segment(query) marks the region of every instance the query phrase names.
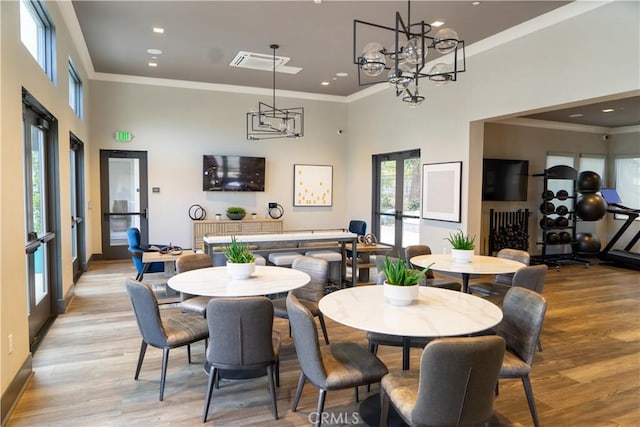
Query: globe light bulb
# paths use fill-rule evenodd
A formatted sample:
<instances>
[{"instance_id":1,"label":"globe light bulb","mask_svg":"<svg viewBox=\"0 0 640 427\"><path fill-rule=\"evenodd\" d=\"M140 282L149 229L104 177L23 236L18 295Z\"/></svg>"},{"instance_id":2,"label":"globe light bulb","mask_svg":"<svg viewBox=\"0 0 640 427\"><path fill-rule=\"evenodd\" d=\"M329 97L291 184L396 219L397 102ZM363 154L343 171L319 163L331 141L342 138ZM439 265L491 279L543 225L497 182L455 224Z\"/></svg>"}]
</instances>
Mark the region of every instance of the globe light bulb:
<instances>
[{"instance_id":1,"label":"globe light bulb","mask_svg":"<svg viewBox=\"0 0 640 427\"><path fill-rule=\"evenodd\" d=\"M436 63L431 69L429 73L430 74L429 78L435 86L442 86L447 84L451 79L450 68L448 64L442 63Z\"/></svg>"},{"instance_id":2,"label":"globe light bulb","mask_svg":"<svg viewBox=\"0 0 640 427\"><path fill-rule=\"evenodd\" d=\"M454 50L457 46L459 39L457 32L455 30L448 28L444 28L439 30L436 34L434 38L434 42L435 48L439 53L444 54L448 53Z\"/></svg>"},{"instance_id":3,"label":"globe light bulb","mask_svg":"<svg viewBox=\"0 0 640 427\"><path fill-rule=\"evenodd\" d=\"M360 67L364 73L372 77L379 76L384 71L386 64L386 59L384 53L383 55L384 47L379 43L373 42L365 45L360 61Z\"/></svg>"},{"instance_id":4,"label":"globe light bulb","mask_svg":"<svg viewBox=\"0 0 640 427\"><path fill-rule=\"evenodd\" d=\"M409 63L415 65L423 62L427 55L426 51L423 52L422 45L422 38L413 37L406 43L403 49L404 56L404 60Z\"/></svg>"}]
</instances>

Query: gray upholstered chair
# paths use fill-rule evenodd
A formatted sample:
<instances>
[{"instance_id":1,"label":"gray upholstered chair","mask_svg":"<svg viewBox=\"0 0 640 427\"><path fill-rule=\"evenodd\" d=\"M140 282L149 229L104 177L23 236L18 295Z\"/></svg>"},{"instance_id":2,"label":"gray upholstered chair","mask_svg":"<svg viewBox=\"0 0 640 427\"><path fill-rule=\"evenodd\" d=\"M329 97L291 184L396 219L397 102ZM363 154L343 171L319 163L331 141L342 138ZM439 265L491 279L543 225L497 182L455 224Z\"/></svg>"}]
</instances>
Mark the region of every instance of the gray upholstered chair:
<instances>
[{"instance_id":1,"label":"gray upholstered chair","mask_svg":"<svg viewBox=\"0 0 640 427\"><path fill-rule=\"evenodd\" d=\"M548 268L545 264L522 267L514 273L510 284L498 284L500 283L471 285L469 287L471 293L486 297L498 305L501 305L503 297L511 287L523 287L534 291L541 294L543 289Z\"/></svg>"},{"instance_id":2,"label":"gray upholstered chair","mask_svg":"<svg viewBox=\"0 0 640 427\"><path fill-rule=\"evenodd\" d=\"M493 295L504 293L504 286L511 286L515 272L508 274L500 274L496 275L493 282L487 282L477 283L469 285L469 292L482 296ZM527 251L506 248L501 250L497 253L497 257L517 261L522 263L528 266L530 263L530 255Z\"/></svg>"},{"instance_id":3,"label":"gray upholstered chair","mask_svg":"<svg viewBox=\"0 0 640 427\"><path fill-rule=\"evenodd\" d=\"M454 280L435 278L432 270L429 270L420 285L423 285L459 291L461 290L461 283ZM418 269L422 270L423 268L415 265L410 262L410 259L416 256L423 255L429 255L432 253L430 247L427 245L410 245L405 248L405 259L409 268Z\"/></svg>"},{"instance_id":4,"label":"gray upholstered chair","mask_svg":"<svg viewBox=\"0 0 640 427\"><path fill-rule=\"evenodd\" d=\"M329 345L329 340L325 322L322 313L319 309L318 303L325 294L325 289L328 282L329 264L325 259L305 256L300 256L293 260L291 268L302 271L308 274L311 278L310 282L304 286L293 290L292 292L305 307L310 311L313 316L318 317L319 322L323 332L325 343ZM286 297L272 300L275 317L289 319L286 301Z\"/></svg>"},{"instance_id":5,"label":"gray upholstered chair","mask_svg":"<svg viewBox=\"0 0 640 427\"><path fill-rule=\"evenodd\" d=\"M170 349L187 345L188 360L191 364L190 344L207 338L208 331L206 321L201 317L191 314L178 313L161 316L157 300L152 290L147 284L131 279L126 280L126 289L130 299L142 338L142 342L134 379L138 379L145 354L148 345L162 349L163 355L161 372L159 401L163 401L163 397L169 353Z\"/></svg>"},{"instance_id":6,"label":"gray upholstered chair","mask_svg":"<svg viewBox=\"0 0 640 427\"><path fill-rule=\"evenodd\" d=\"M521 378L535 427L539 425L534 396L529 376L535 356L537 343L541 332L547 305L546 300L539 294L523 287L512 287L505 295L503 306L503 318L496 330L497 335L505 339L507 348L502 366L500 370L499 378Z\"/></svg>"},{"instance_id":7,"label":"gray upholstered chair","mask_svg":"<svg viewBox=\"0 0 640 427\"><path fill-rule=\"evenodd\" d=\"M269 299L262 297L239 297L237 298L214 298L208 303L206 316L209 328L209 344L207 348L206 356L209 366L209 377L202 417L202 423L206 422L214 385L220 374L220 370L231 370L236 371L264 369L267 377L271 398L273 417L278 420L276 392L274 382L278 375L278 366L280 343L280 334L273 331L273 307Z\"/></svg>"},{"instance_id":8,"label":"gray upholstered chair","mask_svg":"<svg viewBox=\"0 0 640 427\"><path fill-rule=\"evenodd\" d=\"M192 270L211 267L213 266L212 258L208 255L203 253L195 253L191 254L185 254L179 257L176 261L176 273L181 273ZM206 311L207 305L211 297L203 296L198 296L181 292L181 303L182 311L196 313L206 317Z\"/></svg>"},{"instance_id":9,"label":"gray upholstered chair","mask_svg":"<svg viewBox=\"0 0 640 427\"><path fill-rule=\"evenodd\" d=\"M392 371L381 379L381 426L388 425L389 402L403 419L409 425L447 426L476 425L487 421L493 414L494 393L505 350L505 341L500 336L481 336L483 337L437 339L428 344L423 351L419 370L401 371Z\"/></svg>"},{"instance_id":10,"label":"gray upholstered chair","mask_svg":"<svg viewBox=\"0 0 640 427\"><path fill-rule=\"evenodd\" d=\"M291 411L296 412L305 382L308 381L319 389L319 394L315 418L313 422L315 426L320 426L327 391L356 387L356 401L358 397L357 387L378 382L388 372L386 367L379 359L357 343L349 342L342 342L325 346L321 348L318 339L318 334L312 314L298 299L291 291L286 300L297 356L301 371Z\"/></svg>"}]
</instances>

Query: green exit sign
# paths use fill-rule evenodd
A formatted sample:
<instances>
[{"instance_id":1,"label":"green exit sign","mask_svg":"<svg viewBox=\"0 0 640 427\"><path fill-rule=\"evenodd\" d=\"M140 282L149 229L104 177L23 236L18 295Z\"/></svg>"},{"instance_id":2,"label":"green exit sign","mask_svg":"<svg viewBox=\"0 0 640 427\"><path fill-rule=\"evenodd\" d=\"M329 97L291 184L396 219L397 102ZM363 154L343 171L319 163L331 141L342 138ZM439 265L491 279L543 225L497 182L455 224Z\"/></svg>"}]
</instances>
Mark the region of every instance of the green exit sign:
<instances>
[{"instance_id":1,"label":"green exit sign","mask_svg":"<svg viewBox=\"0 0 640 427\"><path fill-rule=\"evenodd\" d=\"M118 142L131 142L134 137L133 133L129 131L119 130L115 132L115 141Z\"/></svg>"}]
</instances>

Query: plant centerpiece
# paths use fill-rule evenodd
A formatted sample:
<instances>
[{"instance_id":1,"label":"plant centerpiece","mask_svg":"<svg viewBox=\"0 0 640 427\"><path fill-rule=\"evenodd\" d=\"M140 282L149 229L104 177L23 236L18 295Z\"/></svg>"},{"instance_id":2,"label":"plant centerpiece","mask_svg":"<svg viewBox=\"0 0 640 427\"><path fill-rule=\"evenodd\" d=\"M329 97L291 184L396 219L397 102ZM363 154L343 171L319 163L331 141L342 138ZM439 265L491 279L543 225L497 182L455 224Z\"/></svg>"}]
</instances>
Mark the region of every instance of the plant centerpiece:
<instances>
[{"instance_id":1,"label":"plant centerpiece","mask_svg":"<svg viewBox=\"0 0 640 427\"><path fill-rule=\"evenodd\" d=\"M406 262L399 258L392 261L386 256L380 270L385 274L386 279L383 284L384 288L383 292L385 299L389 304L396 305L409 305L418 299L420 279L426 274L430 267L430 265L422 270L412 269L408 267Z\"/></svg>"},{"instance_id":2,"label":"plant centerpiece","mask_svg":"<svg viewBox=\"0 0 640 427\"><path fill-rule=\"evenodd\" d=\"M244 218L246 214L246 210L244 208L240 207L228 207L226 213L227 217L232 220L240 220Z\"/></svg>"},{"instance_id":3,"label":"plant centerpiece","mask_svg":"<svg viewBox=\"0 0 640 427\"><path fill-rule=\"evenodd\" d=\"M249 245L236 240L235 236L231 236L231 243L224 248L223 252L227 260L227 270L232 279L239 280L248 279L255 270L255 257L249 249Z\"/></svg>"},{"instance_id":4,"label":"plant centerpiece","mask_svg":"<svg viewBox=\"0 0 640 427\"><path fill-rule=\"evenodd\" d=\"M469 263L474 256L475 240L475 236L470 236L466 234L461 230L452 234L450 233L448 238L444 238L453 246L451 251L453 259L457 263Z\"/></svg>"}]
</instances>

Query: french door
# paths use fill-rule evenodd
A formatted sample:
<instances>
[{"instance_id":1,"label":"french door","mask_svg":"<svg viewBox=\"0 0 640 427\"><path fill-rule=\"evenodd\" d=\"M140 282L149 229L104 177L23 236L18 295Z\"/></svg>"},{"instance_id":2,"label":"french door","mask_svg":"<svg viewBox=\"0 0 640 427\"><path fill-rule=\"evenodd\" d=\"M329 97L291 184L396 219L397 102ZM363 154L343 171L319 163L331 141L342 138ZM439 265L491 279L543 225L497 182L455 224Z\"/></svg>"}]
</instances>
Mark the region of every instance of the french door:
<instances>
[{"instance_id":1,"label":"french door","mask_svg":"<svg viewBox=\"0 0 640 427\"><path fill-rule=\"evenodd\" d=\"M123 259L131 256L128 252L127 230L130 226L140 229L142 243L148 242L148 215L147 172L147 151L100 150L101 196L102 222L102 251L104 259Z\"/></svg>"},{"instance_id":2,"label":"french door","mask_svg":"<svg viewBox=\"0 0 640 427\"><path fill-rule=\"evenodd\" d=\"M25 241L27 300L30 345L33 351L54 314L53 302L60 297L61 290L59 237L57 231L60 223L57 211L59 182L57 181L58 169L55 136L56 121L53 117L44 112L37 102L25 90L23 108L24 185L25 199Z\"/></svg>"},{"instance_id":3,"label":"french door","mask_svg":"<svg viewBox=\"0 0 640 427\"><path fill-rule=\"evenodd\" d=\"M420 203L421 199L420 174L420 149L408 151L373 155L373 212L372 218L374 234L378 237L379 242L392 245L395 253L402 254L402 248L419 243L420 231Z\"/></svg>"},{"instance_id":4,"label":"french door","mask_svg":"<svg viewBox=\"0 0 640 427\"><path fill-rule=\"evenodd\" d=\"M85 186L84 183L84 146L82 142L72 134L70 137L70 162L71 226L72 262L74 283L86 268L85 230L84 215Z\"/></svg>"}]
</instances>

